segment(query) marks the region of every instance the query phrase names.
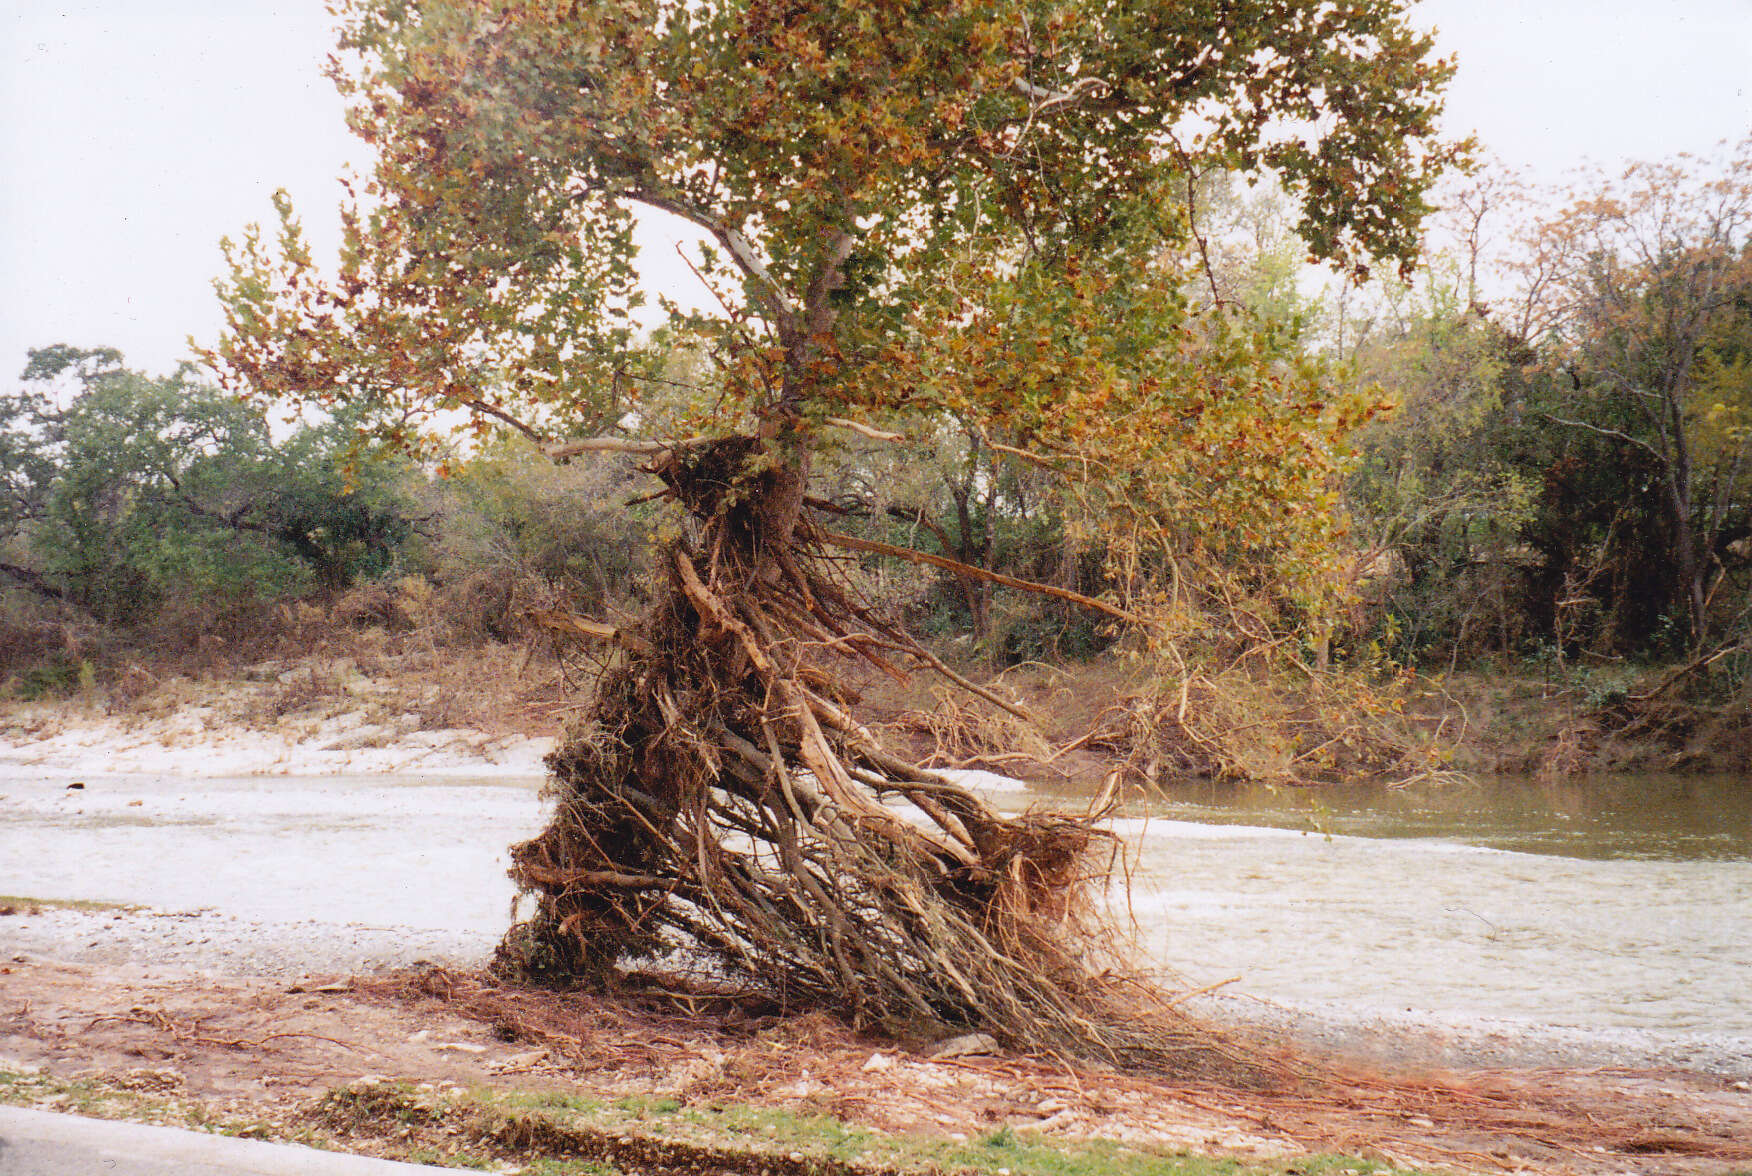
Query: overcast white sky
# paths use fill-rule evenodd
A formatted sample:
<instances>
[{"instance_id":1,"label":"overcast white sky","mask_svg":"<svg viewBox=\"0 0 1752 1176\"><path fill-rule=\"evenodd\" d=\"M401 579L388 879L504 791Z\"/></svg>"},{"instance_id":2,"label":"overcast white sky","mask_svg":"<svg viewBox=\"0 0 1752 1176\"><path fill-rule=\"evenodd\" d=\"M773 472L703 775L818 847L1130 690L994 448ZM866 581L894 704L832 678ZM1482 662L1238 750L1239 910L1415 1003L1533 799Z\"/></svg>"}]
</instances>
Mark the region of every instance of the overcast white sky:
<instances>
[{"instance_id":1,"label":"overcast white sky","mask_svg":"<svg viewBox=\"0 0 1752 1176\"><path fill-rule=\"evenodd\" d=\"M0 382L21 371L27 348L60 342L121 347L135 366L165 372L186 354L189 334L210 341L220 322L210 283L221 267L218 239L271 216L270 193L288 188L319 244L332 239L337 175L348 159L362 158L343 128L338 100L318 71L332 43L322 0L155 0L7 0L0 22ZM1695 151L1752 134L1752 0L1420 0L1414 19L1439 29L1442 50L1460 54L1461 68L1449 102L1451 132L1476 131L1496 156L1553 180L1586 158L1602 164Z\"/></svg>"}]
</instances>

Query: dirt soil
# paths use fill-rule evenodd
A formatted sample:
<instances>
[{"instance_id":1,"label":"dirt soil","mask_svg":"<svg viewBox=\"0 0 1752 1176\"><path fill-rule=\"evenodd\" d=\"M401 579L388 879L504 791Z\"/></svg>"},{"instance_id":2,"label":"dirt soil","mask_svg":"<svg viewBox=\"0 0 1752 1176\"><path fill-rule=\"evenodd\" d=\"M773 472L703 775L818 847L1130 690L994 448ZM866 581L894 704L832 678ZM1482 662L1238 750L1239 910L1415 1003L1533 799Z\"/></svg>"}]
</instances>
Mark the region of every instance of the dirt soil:
<instances>
[{"instance_id":1,"label":"dirt soil","mask_svg":"<svg viewBox=\"0 0 1752 1176\"><path fill-rule=\"evenodd\" d=\"M11 1099L66 1108L69 1078L173 1100L187 1119L246 1123L254 1134L312 1139L353 1151L395 1156L456 1154L458 1123L433 1116L422 1139L419 1117L401 1113L389 1123L333 1114L336 1091L359 1091L389 1081L453 1090L550 1091L606 1099L661 1095L685 1105L754 1105L829 1116L886 1132L973 1138L1006 1127L1051 1141L1102 1138L1142 1146L1258 1159L1340 1151L1398 1165L1489 1172L1693 1174L1744 1171L1752 1162L1752 1091L1725 1081L1676 1072L1611 1069L1380 1075L1321 1060L1276 1090L1248 1090L1072 1069L1048 1059L983 1054L932 1058L928 1047L862 1035L819 1015L790 1015L689 996L620 1000L499 988L476 976L431 969L366 977L241 978L186 970L28 959L0 965L0 1067L44 1080L12 1087ZM735 1139L675 1144L619 1128L567 1144L569 1154L608 1161L628 1172L770 1169L771 1156ZM876 1171L838 1162L800 1170Z\"/></svg>"}]
</instances>

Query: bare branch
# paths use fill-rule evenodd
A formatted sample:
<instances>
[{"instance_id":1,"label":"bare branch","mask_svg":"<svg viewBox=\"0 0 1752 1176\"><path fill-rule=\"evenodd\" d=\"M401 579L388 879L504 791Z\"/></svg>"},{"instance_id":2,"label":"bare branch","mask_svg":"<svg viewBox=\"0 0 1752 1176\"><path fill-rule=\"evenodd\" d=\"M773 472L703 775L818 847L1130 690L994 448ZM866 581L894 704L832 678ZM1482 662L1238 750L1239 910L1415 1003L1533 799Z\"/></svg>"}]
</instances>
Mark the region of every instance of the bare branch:
<instances>
[{"instance_id":1,"label":"bare branch","mask_svg":"<svg viewBox=\"0 0 1752 1176\"><path fill-rule=\"evenodd\" d=\"M864 551L937 567L963 576L987 581L1068 601L1129 623L1143 623L1137 616L1107 603L1070 590L1013 577L942 556L817 528L814 534L823 541L845 549Z\"/></svg>"},{"instance_id":2,"label":"bare branch","mask_svg":"<svg viewBox=\"0 0 1752 1176\"><path fill-rule=\"evenodd\" d=\"M552 460L558 461L590 452L611 452L650 456L666 452L690 442L661 442L614 437L600 436L540 445L542 452Z\"/></svg>"},{"instance_id":3,"label":"bare branch","mask_svg":"<svg viewBox=\"0 0 1752 1176\"><path fill-rule=\"evenodd\" d=\"M1111 85L1102 78L1087 77L1076 80L1067 91L1052 91L1018 77L1013 84L1015 89L1030 101L1034 115L1042 114L1057 108L1075 103L1098 93L1111 90Z\"/></svg>"},{"instance_id":4,"label":"bare branch","mask_svg":"<svg viewBox=\"0 0 1752 1176\"><path fill-rule=\"evenodd\" d=\"M64 603L72 603L67 593L51 583L39 573L29 568L7 562L0 561L0 573L11 577L21 586L42 597Z\"/></svg>"},{"instance_id":5,"label":"bare branch","mask_svg":"<svg viewBox=\"0 0 1752 1176\"><path fill-rule=\"evenodd\" d=\"M635 655L651 656L654 650L648 641L622 629L557 610L530 608L523 615L537 625L552 632L614 644Z\"/></svg>"},{"instance_id":6,"label":"bare branch","mask_svg":"<svg viewBox=\"0 0 1752 1176\"><path fill-rule=\"evenodd\" d=\"M635 201L680 217L710 233L729 253L743 272L755 280L757 296L765 305L784 336L794 333L796 313L784 288L773 276L742 232L722 219L671 194L639 184L618 193Z\"/></svg>"},{"instance_id":7,"label":"bare branch","mask_svg":"<svg viewBox=\"0 0 1752 1176\"><path fill-rule=\"evenodd\" d=\"M545 441L542 435L534 428L508 412L479 398L469 398L453 396L448 397L457 405L498 420L540 445Z\"/></svg>"},{"instance_id":8,"label":"bare branch","mask_svg":"<svg viewBox=\"0 0 1752 1176\"><path fill-rule=\"evenodd\" d=\"M857 238L849 232L841 230L835 236L820 269L810 283L805 295L805 332L809 337L829 331L836 316L836 308L830 295L844 284L843 266L855 249Z\"/></svg>"},{"instance_id":9,"label":"bare branch","mask_svg":"<svg viewBox=\"0 0 1752 1176\"><path fill-rule=\"evenodd\" d=\"M888 442L902 442L908 440L903 434L881 430L866 424L845 418L831 416L824 419L827 424L852 431L872 440Z\"/></svg>"},{"instance_id":10,"label":"bare branch","mask_svg":"<svg viewBox=\"0 0 1752 1176\"><path fill-rule=\"evenodd\" d=\"M1559 425L1580 428L1601 435L1621 440L1644 450L1664 464L1668 462L1668 458L1654 446L1643 440L1618 430L1606 428L1582 421L1559 417L1546 413L1539 413L1541 417Z\"/></svg>"},{"instance_id":11,"label":"bare branch","mask_svg":"<svg viewBox=\"0 0 1752 1176\"><path fill-rule=\"evenodd\" d=\"M1652 688L1644 692L1628 696L1631 701L1641 703L1650 702L1690 675L1726 657L1752 648L1752 644L1740 639L1732 642L1681 666L1668 673Z\"/></svg>"}]
</instances>

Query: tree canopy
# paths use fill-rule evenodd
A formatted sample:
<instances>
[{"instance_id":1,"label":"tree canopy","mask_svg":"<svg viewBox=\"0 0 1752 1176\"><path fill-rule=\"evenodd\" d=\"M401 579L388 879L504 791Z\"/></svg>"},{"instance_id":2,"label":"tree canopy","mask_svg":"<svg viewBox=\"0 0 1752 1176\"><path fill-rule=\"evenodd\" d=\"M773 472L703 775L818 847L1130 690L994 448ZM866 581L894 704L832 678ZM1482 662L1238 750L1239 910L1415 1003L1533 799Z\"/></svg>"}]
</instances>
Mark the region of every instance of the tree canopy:
<instances>
[{"instance_id":1,"label":"tree canopy","mask_svg":"<svg viewBox=\"0 0 1752 1176\"><path fill-rule=\"evenodd\" d=\"M388 569L409 532L409 506L394 483L400 470L358 450L355 422L345 414L316 426L300 426L276 440L260 412L207 384L189 366L160 379L127 368L119 351L59 345L33 350L18 390L0 398L0 556L0 581L70 604L106 624L134 626L167 610L193 615L213 629L257 606L320 587L333 590Z\"/></svg>"},{"instance_id":2,"label":"tree canopy","mask_svg":"<svg viewBox=\"0 0 1752 1176\"><path fill-rule=\"evenodd\" d=\"M347 203L341 267L323 275L286 205L278 248L251 234L232 251L237 271L224 288L231 328L213 357L232 381L261 393L327 399L365 396L416 414L459 406L551 439L616 427L652 385L633 317L645 297L632 236L634 210L659 210L691 223L708 242L692 264L720 301L721 314L669 313L668 323L705 341L726 406L758 412L935 406L916 382L891 378L893 356L915 351L923 333L977 329L986 294L1031 270L1069 281L1090 270L1129 280L1189 233L1180 193L1194 168L1274 173L1296 203L1310 255L1346 267L1411 263L1430 182L1456 154L1434 131L1449 72L1395 1L1005 2L424 2L348 0L335 76L350 101L352 128L378 153L375 171ZM1047 338L1034 364L1042 373L1077 338ZM1125 307L1117 306L1104 329L1125 332Z\"/></svg>"}]
</instances>

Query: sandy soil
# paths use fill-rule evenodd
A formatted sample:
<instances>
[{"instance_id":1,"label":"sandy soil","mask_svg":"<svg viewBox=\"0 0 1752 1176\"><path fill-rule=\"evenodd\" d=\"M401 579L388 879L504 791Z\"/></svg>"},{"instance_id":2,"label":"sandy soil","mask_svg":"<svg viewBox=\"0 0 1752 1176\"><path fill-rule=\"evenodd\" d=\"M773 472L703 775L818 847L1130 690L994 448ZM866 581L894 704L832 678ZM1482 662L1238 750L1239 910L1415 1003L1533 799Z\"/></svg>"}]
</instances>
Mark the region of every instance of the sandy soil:
<instances>
[{"instance_id":1,"label":"sandy soil","mask_svg":"<svg viewBox=\"0 0 1752 1176\"><path fill-rule=\"evenodd\" d=\"M121 686L86 697L33 703L0 700L0 769L25 768L48 774L171 774L196 777L377 774L416 770L425 775L542 774L542 757L553 745L558 724L507 704L490 731L458 724L453 716L479 710L478 702L410 671L365 675L350 657L313 656L296 661L260 663L227 678L144 677L133 693Z\"/></svg>"},{"instance_id":2,"label":"sandy soil","mask_svg":"<svg viewBox=\"0 0 1752 1176\"><path fill-rule=\"evenodd\" d=\"M92 711L70 717L64 708L25 709L0 726L0 768L26 768L51 774L173 774L200 777L232 777L266 775L372 775L416 770L426 775L477 776L488 774L541 775L543 757L553 746L552 738L490 734L464 729L423 729L416 715L381 721L357 712L344 712L256 730L237 727L203 707L191 707L160 716L114 716Z\"/></svg>"}]
</instances>

